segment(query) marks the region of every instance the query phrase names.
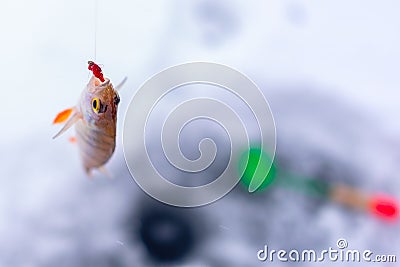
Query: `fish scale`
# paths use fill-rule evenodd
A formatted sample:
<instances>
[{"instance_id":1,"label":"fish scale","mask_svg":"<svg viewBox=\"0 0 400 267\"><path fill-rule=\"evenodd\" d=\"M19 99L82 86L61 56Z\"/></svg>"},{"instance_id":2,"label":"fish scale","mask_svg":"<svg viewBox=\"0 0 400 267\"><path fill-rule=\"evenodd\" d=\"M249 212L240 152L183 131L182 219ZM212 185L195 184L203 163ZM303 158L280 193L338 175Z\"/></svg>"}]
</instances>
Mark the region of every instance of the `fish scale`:
<instances>
[{"instance_id":1,"label":"fish scale","mask_svg":"<svg viewBox=\"0 0 400 267\"><path fill-rule=\"evenodd\" d=\"M104 132L87 127L83 122L77 122L76 127L77 139L84 167L87 170L100 167L106 163L113 153L115 149L115 133L110 135Z\"/></svg>"}]
</instances>

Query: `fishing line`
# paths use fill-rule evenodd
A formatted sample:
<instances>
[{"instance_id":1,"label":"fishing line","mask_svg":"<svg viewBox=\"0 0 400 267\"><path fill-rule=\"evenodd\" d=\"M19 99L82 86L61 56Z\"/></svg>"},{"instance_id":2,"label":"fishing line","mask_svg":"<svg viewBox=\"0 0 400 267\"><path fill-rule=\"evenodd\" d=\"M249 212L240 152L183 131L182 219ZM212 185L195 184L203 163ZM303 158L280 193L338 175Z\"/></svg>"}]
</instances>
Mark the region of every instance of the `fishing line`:
<instances>
[{"instance_id":1,"label":"fishing line","mask_svg":"<svg viewBox=\"0 0 400 267\"><path fill-rule=\"evenodd\" d=\"M94 59L96 62L97 46L97 30L98 18L97 20L98 14L98 0L94 0Z\"/></svg>"}]
</instances>

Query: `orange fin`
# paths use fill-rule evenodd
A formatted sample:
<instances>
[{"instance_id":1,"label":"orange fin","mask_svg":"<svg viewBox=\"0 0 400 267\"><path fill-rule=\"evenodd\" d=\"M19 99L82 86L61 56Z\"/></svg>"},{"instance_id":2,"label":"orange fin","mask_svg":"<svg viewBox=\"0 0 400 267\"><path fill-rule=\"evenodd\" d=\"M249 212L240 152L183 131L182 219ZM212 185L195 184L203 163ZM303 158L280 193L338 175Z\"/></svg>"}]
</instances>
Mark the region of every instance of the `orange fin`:
<instances>
[{"instance_id":1,"label":"orange fin","mask_svg":"<svg viewBox=\"0 0 400 267\"><path fill-rule=\"evenodd\" d=\"M73 114L65 124L61 130L54 136L53 135L53 139L54 139L63 133L67 130L81 118L80 113L74 112Z\"/></svg>"},{"instance_id":2,"label":"orange fin","mask_svg":"<svg viewBox=\"0 0 400 267\"><path fill-rule=\"evenodd\" d=\"M77 142L77 138L73 136L69 138L69 142L75 144Z\"/></svg>"},{"instance_id":3,"label":"orange fin","mask_svg":"<svg viewBox=\"0 0 400 267\"><path fill-rule=\"evenodd\" d=\"M56 124L64 122L69 118L73 111L73 108L68 108L70 109L66 109L57 114L56 118L53 120L53 124Z\"/></svg>"}]
</instances>

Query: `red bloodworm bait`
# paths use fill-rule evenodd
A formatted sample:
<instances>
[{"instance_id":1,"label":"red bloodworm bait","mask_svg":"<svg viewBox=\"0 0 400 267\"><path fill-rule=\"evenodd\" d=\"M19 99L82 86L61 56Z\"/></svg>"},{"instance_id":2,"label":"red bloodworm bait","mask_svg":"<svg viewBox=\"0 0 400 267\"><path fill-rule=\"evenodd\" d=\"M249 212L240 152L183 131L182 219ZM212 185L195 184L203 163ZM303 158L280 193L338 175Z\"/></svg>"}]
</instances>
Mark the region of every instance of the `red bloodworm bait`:
<instances>
[{"instance_id":1,"label":"red bloodworm bait","mask_svg":"<svg viewBox=\"0 0 400 267\"><path fill-rule=\"evenodd\" d=\"M92 61L88 61L88 68L91 72L92 70L93 75L97 78L102 82L106 81L105 80L103 76L102 70L101 69L97 64Z\"/></svg>"}]
</instances>

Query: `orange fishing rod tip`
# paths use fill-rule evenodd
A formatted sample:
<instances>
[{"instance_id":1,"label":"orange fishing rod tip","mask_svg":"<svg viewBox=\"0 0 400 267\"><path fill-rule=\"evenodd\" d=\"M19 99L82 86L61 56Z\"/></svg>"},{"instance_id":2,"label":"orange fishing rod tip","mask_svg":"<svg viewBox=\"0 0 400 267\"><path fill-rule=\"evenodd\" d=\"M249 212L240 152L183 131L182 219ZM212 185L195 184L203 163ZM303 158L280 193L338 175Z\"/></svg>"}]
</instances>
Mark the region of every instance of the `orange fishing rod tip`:
<instances>
[{"instance_id":1,"label":"orange fishing rod tip","mask_svg":"<svg viewBox=\"0 0 400 267\"><path fill-rule=\"evenodd\" d=\"M382 219L392 220L396 220L398 218L399 214L399 206L395 198L385 195L376 195L372 197L371 196L369 203L369 211L378 217Z\"/></svg>"}]
</instances>

